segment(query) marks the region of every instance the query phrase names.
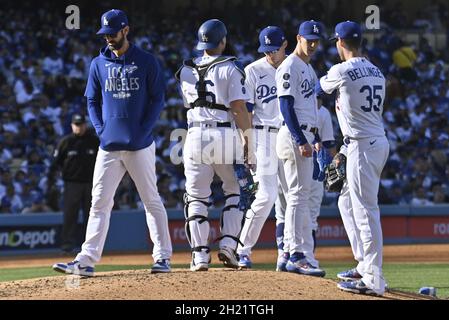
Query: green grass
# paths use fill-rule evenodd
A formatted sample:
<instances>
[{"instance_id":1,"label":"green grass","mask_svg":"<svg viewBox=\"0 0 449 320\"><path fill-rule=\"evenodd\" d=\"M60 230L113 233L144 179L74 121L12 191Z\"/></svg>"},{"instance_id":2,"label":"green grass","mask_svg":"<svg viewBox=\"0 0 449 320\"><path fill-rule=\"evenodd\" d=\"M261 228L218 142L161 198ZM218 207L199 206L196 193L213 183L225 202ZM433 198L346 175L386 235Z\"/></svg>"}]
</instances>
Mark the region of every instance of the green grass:
<instances>
[{"instance_id":1,"label":"green grass","mask_svg":"<svg viewBox=\"0 0 449 320\"><path fill-rule=\"evenodd\" d=\"M433 287L437 288L437 296L440 298L449 298L449 264L435 263L386 263L383 267L384 276L390 288L410 292L418 293L419 288L424 287ZM336 273L346 270L355 266L354 264L342 263L322 263L321 266L327 273L326 278L330 279L337 280Z\"/></svg>"},{"instance_id":2,"label":"green grass","mask_svg":"<svg viewBox=\"0 0 449 320\"><path fill-rule=\"evenodd\" d=\"M440 298L449 298L449 264L423 263L389 263L384 265L384 274L390 288L404 291L417 293L420 287L429 286L437 288L437 296ZM0 269L0 282L62 275L55 272L50 267L35 267L31 268ZM348 263L322 263L321 267L326 271L326 278L336 280L336 274L341 271L355 266ZM101 265L96 267L96 272L102 272L124 270L129 270L148 269L149 265ZM254 268L260 270L275 270L275 264L255 264ZM182 264L171 266L174 268L187 268L189 265ZM221 264L214 264L210 267L221 267Z\"/></svg>"}]
</instances>

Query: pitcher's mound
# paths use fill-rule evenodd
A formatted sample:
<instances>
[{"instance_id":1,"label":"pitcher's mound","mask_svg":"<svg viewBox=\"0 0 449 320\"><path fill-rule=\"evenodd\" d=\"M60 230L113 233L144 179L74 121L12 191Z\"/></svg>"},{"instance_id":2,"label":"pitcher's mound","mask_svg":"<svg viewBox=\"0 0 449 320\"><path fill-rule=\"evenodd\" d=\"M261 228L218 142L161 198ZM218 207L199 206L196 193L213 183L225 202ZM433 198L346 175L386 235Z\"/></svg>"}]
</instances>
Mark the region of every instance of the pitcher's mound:
<instances>
[{"instance_id":1,"label":"pitcher's mound","mask_svg":"<svg viewBox=\"0 0 449 320\"><path fill-rule=\"evenodd\" d=\"M151 274L149 270L136 270L99 273L93 278L81 278L77 276L64 276L0 283L0 299L68 299L91 300L100 299L105 300L116 299L135 300L139 299L154 300L272 300L339 299L347 300L366 299L401 299L420 298L412 296L388 293L383 298L352 294L340 291L334 281L325 279L283 272L265 271L238 271L230 269L211 269L207 272L192 272L186 269L175 269L169 274Z\"/></svg>"}]
</instances>

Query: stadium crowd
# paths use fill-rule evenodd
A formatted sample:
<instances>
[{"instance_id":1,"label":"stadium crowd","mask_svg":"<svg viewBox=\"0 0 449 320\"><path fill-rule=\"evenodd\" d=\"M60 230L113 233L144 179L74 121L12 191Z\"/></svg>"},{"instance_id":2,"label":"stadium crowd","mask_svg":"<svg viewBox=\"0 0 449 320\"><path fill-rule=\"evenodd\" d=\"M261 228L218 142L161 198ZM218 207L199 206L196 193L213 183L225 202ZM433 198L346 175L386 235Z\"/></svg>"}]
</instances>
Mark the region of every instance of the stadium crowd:
<instances>
[{"instance_id":1,"label":"stadium crowd","mask_svg":"<svg viewBox=\"0 0 449 320\"><path fill-rule=\"evenodd\" d=\"M63 10L52 10L52 2L42 2L38 8L31 2L20 3L20 8L11 1L7 1L0 12L0 213L16 213L60 211L62 180L51 186L47 185L47 175L53 151L61 137L71 132L70 126L71 116L75 113L86 114L84 91L90 62L104 43L95 36L99 16L105 9L100 8L82 12L82 26L80 30L66 30ZM405 43L394 31L407 25L409 30L422 31L445 30L449 37L449 10L442 2L432 1L424 11L412 16L406 14L399 2L382 11L382 27L372 43L364 42L363 51L387 76L387 93L384 117L387 134L391 144L390 157L382 176L379 200L381 204L430 205L449 202L449 128L447 121L449 114L449 56L447 51L438 51L422 36L417 43ZM166 105L154 134L157 148L158 188L167 208L181 208L185 182L182 165L173 165L170 159L170 152L177 141L170 141L171 130L186 127L186 114L174 75L184 59L199 54L193 50L196 39L196 30L203 19L212 15L202 12L192 0L187 9L164 17L156 11L147 15L138 10L130 12L132 42L155 53L163 63L168 84ZM229 38L237 55L245 65L257 59L257 38L259 30L268 25L278 25L284 28L290 42L289 49L293 49L297 27L304 18L322 21L330 33L336 22L346 19L343 7L337 5L335 11L328 13L319 0L308 0L299 4L295 1L284 1L283 7L261 8L249 0L233 4L232 16L226 7L214 11L214 16L223 19L229 27ZM115 209L142 207L130 177L125 177L116 194ZM332 43L323 41L319 52L312 61L319 77L324 75L331 65L338 62L338 55ZM220 181L213 183L214 205L221 206L223 195L218 191ZM336 204L336 194L326 194L323 204ZM334 115L332 97L323 102ZM334 125L337 138L339 131L335 116ZM250 19L245 12L253 12Z\"/></svg>"}]
</instances>

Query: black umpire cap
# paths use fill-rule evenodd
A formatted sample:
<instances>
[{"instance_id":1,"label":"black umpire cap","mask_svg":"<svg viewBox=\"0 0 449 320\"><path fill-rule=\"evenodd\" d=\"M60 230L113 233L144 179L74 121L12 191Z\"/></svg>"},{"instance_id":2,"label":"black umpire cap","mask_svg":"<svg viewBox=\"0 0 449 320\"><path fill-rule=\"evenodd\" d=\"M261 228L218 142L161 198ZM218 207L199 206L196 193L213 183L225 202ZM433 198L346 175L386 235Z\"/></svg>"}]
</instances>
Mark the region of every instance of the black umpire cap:
<instances>
[{"instance_id":1,"label":"black umpire cap","mask_svg":"<svg viewBox=\"0 0 449 320\"><path fill-rule=\"evenodd\" d=\"M75 124L84 124L86 122L85 117L84 115L78 114L74 114L72 117L72 123Z\"/></svg>"}]
</instances>

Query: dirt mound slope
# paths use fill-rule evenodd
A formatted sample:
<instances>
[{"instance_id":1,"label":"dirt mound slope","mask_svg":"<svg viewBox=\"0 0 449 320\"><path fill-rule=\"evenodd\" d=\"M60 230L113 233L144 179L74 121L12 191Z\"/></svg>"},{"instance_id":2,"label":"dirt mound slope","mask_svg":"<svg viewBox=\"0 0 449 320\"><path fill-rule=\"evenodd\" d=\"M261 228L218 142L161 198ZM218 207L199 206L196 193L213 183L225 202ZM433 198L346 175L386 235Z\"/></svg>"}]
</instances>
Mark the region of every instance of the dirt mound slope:
<instances>
[{"instance_id":1,"label":"dirt mound slope","mask_svg":"<svg viewBox=\"0 0 449 320\"><path fill-rule=\"evenodd\" d=\"M326 300L393 299L423 299L423 297L401 293L388 293L383 297L375 297L353 294L340 291L336 286L335 282L331 280L282 272L268 271L239 271L221 268L214 268L206 272L192 272L187 269L174 269L170 274L151 274L149 270L135 270L99 273L93 278L81 278L77 276L61 276L0 283L0 299L87 300L241 300Z\"/></svg>"}]
</instances>

